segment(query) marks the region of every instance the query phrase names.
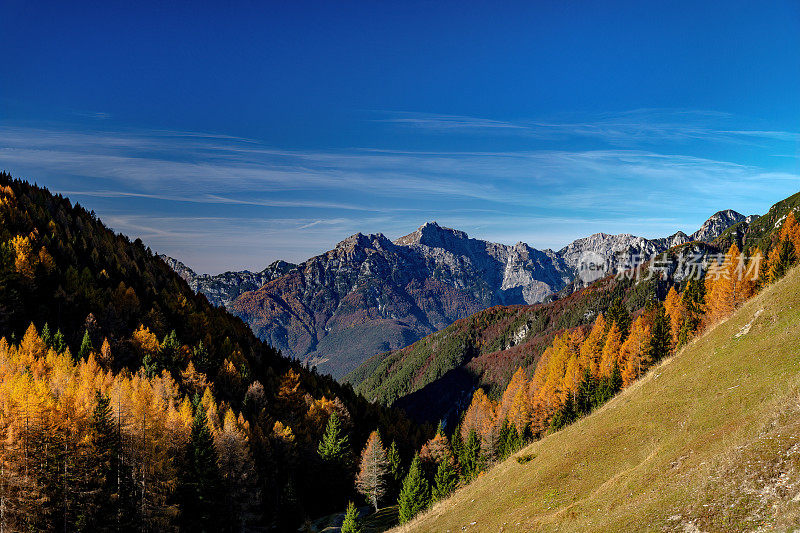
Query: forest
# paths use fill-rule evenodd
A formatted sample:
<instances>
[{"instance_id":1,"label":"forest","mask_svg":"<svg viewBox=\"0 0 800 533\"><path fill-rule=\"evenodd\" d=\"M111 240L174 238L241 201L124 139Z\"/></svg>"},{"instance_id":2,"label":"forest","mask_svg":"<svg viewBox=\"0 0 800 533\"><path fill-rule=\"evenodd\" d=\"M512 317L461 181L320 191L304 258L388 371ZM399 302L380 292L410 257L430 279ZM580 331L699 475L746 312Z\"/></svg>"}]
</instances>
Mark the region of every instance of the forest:
<instances>
[{"instance_id":1,"label":"forest","mask_svg":"<svg viewBox=\"0 0 800 533\"><path fill-rule=\"evenodd\" d=\"M93 213L39 187L0 173L0 355L3 451L0 485L0 517L4 530L256 531L269 529L294 530L307 518L341 509L355 497L356 455L373 431L379 430L406 461L434 431L410 422L402 413L367 402L347 387L291 361L255 337L246 325L197 294L141 241L133 241L105 227ZM335 418L348 442L335 462L325 459L318 449L331 418Z\"/></svg>"}]
</instances>

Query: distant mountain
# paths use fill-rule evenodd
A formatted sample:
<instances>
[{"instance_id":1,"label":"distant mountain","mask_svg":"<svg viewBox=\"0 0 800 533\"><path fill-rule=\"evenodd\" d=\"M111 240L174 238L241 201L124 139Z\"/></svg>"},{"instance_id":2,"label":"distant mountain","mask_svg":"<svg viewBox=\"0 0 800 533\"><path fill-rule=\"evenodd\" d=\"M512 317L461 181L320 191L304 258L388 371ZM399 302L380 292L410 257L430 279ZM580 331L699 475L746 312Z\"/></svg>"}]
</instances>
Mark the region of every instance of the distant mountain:
<instances>
[{"instance_id":1,"label":"distant mountain","mask_svg":"<svg viewBox=\"0 0 800 533\"><path fill-rule=\"evenodd\" d=\"M419 339L477 311L496 305L535 304L566 288L577 289L588 283L576 279L587 252L599 257L612 272L635 257L647 259L668 248L690 242L695 235L712 240L731 225L745 221L746 217L733 211L722 211L712 216L692 237L680 232L661 239L647 239L626 234L610 235L599 233L576 241L560 250L538 250L520 242L512 246L470 238L466 233L428 222L409 234L392 241L381 234L356 234L339 243L334 249L295 266L284 262L275 263L260 273L231 272L215 276L198 275L177 261L165 258L195 289L218 305L223 305L250 324L255 334L285 352L339 379L373 355L409 345Z\"/></svg>"},{"instance_id":2,"label":"distant mountain","mask_svg":"<svg viewBox=\"0 0 800 533\"><path fill-rule=\"evenodd\" d=\"M245 292L255 290L272 280L284 275L297 266L281 260L274 262L260 272L255 273L248 271L231 271L216 275L198 274L180 261L160 253L158 256L168 264L179 276L185 280L194 291L205 295L211 304L218 306L227 307L240 295Z\"/></svg>"},{"instance_id":3,"label":"distant mountain","mask_svg":"<svg viewBox=\"0 0 800 533\"><path fill-rule=\"evenodd\" d=\"M711 260L709 254L725 253L733 243L750 256L757 246L763 253L774 246L777 232L790 211L800 212L800 193L775 204L764 216L743 217L735 212L720 212L711 217L695 235L715 236L710 242L690 241L683 233L653 242L627 235L612 236L600 234L577 241L559 252L567 261L587 250L603 253L657 249L661 246L671 246L662 263L668 281L605 277L585 290L578 290L583 285L578 282L563 289L552 302L530 306L499 306L484 310L426 337L407 347L374 356L342 380L353 384L356 391L371 400L401 408L417 420L451 420L465 408L475 387L482 387L492 395L504 389L516 369L521 366L531 375L544 348L550 344L555 334L566 329L587 326L619 296L630 313L641 309L654 294L663 299L670 284L685 282L687 267L680 268L679 255L701 257L701 269ZM719 234L721 227L730 222L736 222Z\"/></svg>"}]
</instances>

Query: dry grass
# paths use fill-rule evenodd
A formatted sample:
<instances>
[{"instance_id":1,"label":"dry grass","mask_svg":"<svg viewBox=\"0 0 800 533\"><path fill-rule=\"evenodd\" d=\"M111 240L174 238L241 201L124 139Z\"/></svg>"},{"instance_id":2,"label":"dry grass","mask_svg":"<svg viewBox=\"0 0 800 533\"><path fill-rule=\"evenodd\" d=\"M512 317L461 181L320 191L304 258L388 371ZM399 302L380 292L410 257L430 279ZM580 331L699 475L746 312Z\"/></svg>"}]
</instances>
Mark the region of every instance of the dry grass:
<instances>
[{"instance_id":1,"label":"dry grass","mask_svg":"<svg viewBox=\"0 0 800 533\"><path fill-rule=\"evenodd\" d=\"M525 448L516 455L531 455L534 459L521 463L512 457L398 531L482 531L729 531L792 530L800 518L800 271L796 268L789 276L747 303L732 317L706 333L592 415ZM746 335L735 336L751 323Z\"/></svg>"}]
</instances>

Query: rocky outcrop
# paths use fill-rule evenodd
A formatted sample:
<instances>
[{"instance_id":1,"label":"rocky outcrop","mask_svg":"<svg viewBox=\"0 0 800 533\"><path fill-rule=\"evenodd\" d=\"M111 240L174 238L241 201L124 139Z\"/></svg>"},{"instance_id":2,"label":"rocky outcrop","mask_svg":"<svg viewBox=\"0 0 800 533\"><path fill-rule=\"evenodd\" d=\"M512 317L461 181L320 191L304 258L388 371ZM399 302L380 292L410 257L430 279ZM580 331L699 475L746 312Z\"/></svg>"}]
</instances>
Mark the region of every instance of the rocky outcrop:
<instances>
[{"instance_id":1,"label":"rocky outcrop","mask_svg":"<svg viewBox=\"0 0 800 533\"><path fill-rule=\"evenodd\" d=\"M270 281L286 274L296 266L281 260L274 262L260 272L240 271L231 271L216 275L198 274L178 260L165 255L159 255L169 266L185 280L194 291L204 294L212 305L227 307L244 292L255 290Z\"/></svg>"},{"instance_id":2,"label":"rocky outcrop","mask_svg":"<svg viewBox=\"0 0 800 533\"><path fill-rule=\"evenodd\" d=\"M718 211L713 215L702 225L700 229L691 235L691 240L709 242L720 236L726 229L740 222L745 221L749 224L756 216L746 217L738 212L731 210Z\"/></svg>"}]
</instances>

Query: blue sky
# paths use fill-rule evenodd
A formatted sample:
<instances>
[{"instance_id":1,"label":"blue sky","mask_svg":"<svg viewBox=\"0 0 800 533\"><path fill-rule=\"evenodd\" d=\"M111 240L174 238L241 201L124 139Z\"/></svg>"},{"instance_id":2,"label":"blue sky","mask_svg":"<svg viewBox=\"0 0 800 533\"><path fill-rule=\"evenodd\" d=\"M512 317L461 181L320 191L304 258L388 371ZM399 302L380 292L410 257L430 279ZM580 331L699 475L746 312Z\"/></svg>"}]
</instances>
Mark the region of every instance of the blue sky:
<instances>
[{"instance_id":1,"label":"blue sky","mask_svg":"<svg viewBox=\"0 0 800 533\"><path fill-rule=\"evenodd\" d=\"M695 230L712 212L729 207L748 214L764 212L771 204L800 189L800 5L796 2L361 2L228 2L212 5L154 2L54 3L5 0L0 11L0 168L65 194L96 211L107 224L185 262L197 270L258 269L278 258L299 261L323 251L354 232L381 232L397 238L430 219L493 241L557 248L593 232L627 232L650 237Z\"/></svg>"}]
</instances>

